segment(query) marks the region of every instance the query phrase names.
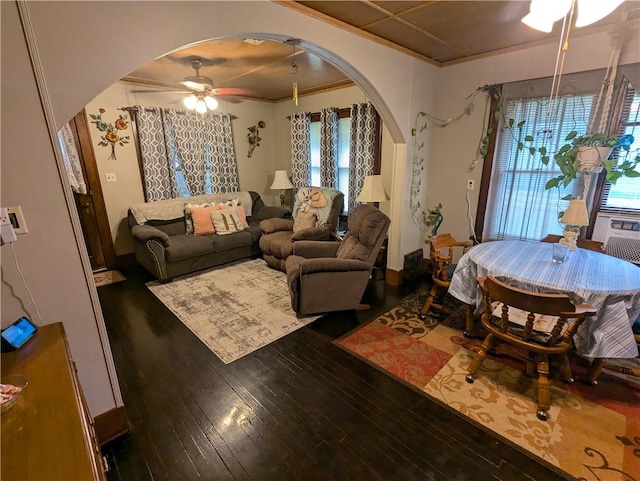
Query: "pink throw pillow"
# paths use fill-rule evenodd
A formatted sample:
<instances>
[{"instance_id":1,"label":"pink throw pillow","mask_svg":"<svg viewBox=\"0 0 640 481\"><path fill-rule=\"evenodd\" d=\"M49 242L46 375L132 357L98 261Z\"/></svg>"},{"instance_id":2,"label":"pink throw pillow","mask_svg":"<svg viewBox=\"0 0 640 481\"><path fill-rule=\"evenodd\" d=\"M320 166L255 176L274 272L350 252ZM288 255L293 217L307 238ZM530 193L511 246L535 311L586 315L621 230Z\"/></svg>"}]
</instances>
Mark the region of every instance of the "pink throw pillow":
<instances>
[{"instance_id":1,"label":"pink throw pillow","mask_svg":"<svg viewBox=\"0 0 640 481\"><path fill-rule=\"evenodd\" d=\"M233 206L237 211L239 219L244 227L248 229L249 225L246 218L246 214L243 206L239 205L237 206Z\"/></svg>"},{"instance_id":2,"label":"pink throw pillow","mask_svg":"<svg viewBox=\"0 0 640 481\"><path fill-rule=\"evenodd\" d=\"M221 210L229 207L217 205L214 206L204 207L191 207L191 214L194 227L194 235L206 235L215 233L215 229L212 221L210 215L211 212Z\"/></svg>"}]
</instances>

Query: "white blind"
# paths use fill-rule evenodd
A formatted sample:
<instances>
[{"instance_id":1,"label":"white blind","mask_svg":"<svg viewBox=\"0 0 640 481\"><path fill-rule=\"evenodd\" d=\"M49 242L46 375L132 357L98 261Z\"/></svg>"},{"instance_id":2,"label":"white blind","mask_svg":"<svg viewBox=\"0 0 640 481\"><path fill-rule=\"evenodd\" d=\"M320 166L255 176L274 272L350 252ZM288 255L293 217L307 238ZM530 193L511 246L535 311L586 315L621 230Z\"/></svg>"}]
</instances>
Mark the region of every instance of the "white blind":
<instances>
[{"instance_id":1,"label":"white blind","mask_svg":"<svg viewBox=\"0 0 640 481\"><path fill-rule=\"evenodd\" d=\"M547 98L542 97L523 99L513 99L506 102L505 117L515 119L515 123L526 120L521 133L516 129L509 131L503 126L497 144L493 166L482 240L512 239L537 240L549 234L561 234L563 228L558 221L558 215L566 206L568 202L559 200L572 192L572 184L560 190L555 189L545 190L545 183L562 172L553 161L553 155L565 142L566 136L575 129L580 135L586 132L597 92L565 95L555 100L551 109ZM532 156L527 149L517 150L517 140L523 140L525 135L533 135L535 147L545 146L552 160L545 166L538 155Z\"/></svg>"},{"instance_id":2,"label":"white blind","mask_svg":"<svg viewBox=\"0 0 640 481\"><path fill-rule=\"evenodd\" d=\"M612 213L635 214L640 214L640 177L632 178L622 176L613 186L608 181L605 185L599 210ZM617 131L618 134L631 134L635 139L628 152L621 149L615 149L614 154L619 164L630 158L634 158L640 153L640 92L630 87L626 91L620 125ZM640 171L640 166L635 169Z\"/></svg>"}]
</instances>

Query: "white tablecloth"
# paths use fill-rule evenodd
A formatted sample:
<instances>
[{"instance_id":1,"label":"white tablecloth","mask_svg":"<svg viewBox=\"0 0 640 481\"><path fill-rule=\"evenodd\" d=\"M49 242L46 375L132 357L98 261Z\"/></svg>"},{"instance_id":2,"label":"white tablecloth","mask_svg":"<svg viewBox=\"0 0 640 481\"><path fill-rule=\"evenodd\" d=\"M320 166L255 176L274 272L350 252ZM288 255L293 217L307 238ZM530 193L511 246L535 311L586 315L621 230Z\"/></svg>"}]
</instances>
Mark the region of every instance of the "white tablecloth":
<instances>
[{"instance_id":1,"label":"white tablecloth","mask_svg":"<svg viewBox=\"0 0 640 481\"><path fill-rule=\"evenodd\" d=\"M480 294L475 277L491 275L514 286L535 292L556 293L568 293L573 304L588 303L597 309L597 314L585 321L574 337L577 353L587 357L618 358L630 358L638 355L638 348L633 336L632 325L640 314L640 267L618 258L588 250L580 249L570 252L562 264L552 263L552 244L532 241L496 241L475 245L461 258L452 277L449 293L460 301L480 307Z\"/></svg>"}]
</instances>

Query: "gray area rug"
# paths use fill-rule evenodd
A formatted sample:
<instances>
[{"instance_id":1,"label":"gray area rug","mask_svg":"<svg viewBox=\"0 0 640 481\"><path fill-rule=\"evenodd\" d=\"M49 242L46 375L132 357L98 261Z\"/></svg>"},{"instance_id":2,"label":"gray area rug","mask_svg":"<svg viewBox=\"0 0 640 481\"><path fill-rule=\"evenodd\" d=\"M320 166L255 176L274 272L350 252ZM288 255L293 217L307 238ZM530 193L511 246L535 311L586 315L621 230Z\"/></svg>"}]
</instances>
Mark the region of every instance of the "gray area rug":
<instances>
[{"instance_id":1,"label":"gray area rug","mask_svg":"<svg viewBox=\"0 0 640 481\"><path fill-rule=\"evenodd\" d=\"M206 345L226 364L238 359L306 325L321 316L298 318L292 308L285 273L269 268L263 259L253 259L239 262L193 274L177 277L171 283L161 284L157 281L146 283L147 287Z\"/></svg>"}]
</instances>

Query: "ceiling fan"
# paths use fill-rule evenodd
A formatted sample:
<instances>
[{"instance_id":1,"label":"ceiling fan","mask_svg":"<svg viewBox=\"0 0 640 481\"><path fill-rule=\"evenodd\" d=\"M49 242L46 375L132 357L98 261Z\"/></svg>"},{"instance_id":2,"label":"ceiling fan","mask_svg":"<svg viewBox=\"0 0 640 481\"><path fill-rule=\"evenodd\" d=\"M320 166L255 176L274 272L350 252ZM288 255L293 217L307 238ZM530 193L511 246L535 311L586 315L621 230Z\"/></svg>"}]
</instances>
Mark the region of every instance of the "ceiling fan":
<instances>
[{"instance_id":1,"label":"ceiling fan","mask_svg":"<svg viewBox=\"0 0 640 481\"><path fill-rule=\"evenodd\" d=\"M172 92L189 94L183 99L183 103L187 109L194 110L199 113L205 113L209 110L215 110L218 106L218 97L232 103L238 103L242 101L236 96L251 95L251 90L240 88L214 88L214 81L209 77L200 75L200 70L203 64L203 60L199 58L192 58L190 61L191 66L195 71L195 75L187 76L179 83L188 90L181 90L170 87ZM135 93L153 92L157 92L157 90L136 90Z\"/></svg>"}]
</instances>

